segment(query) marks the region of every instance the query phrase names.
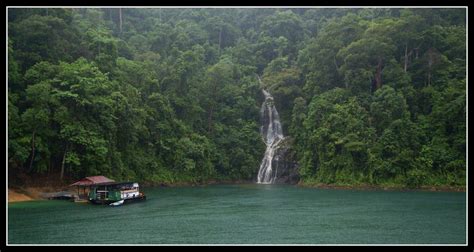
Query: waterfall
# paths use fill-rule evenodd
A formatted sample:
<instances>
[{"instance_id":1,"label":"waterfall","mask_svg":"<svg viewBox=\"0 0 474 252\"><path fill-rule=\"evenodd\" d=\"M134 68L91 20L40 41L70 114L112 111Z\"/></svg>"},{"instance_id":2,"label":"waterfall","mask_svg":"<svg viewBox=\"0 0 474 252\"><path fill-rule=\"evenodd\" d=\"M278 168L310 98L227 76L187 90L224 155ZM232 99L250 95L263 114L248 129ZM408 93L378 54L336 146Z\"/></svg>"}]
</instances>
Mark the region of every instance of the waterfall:
<instances>
[{"instance_id":1,"label":"waterfall","mask_svg":"<svg viewBox=\"0 0 474 252\"><path fill-rule=\"evenodd\" d=\"M275 164L278 165L278 155L275 157L275 153L278 148L280 143L284 138L280 121L279 115L274 105L274 101L272 96L269 92L264 89L261 89L265 97L265 100L262 105L261 110L261 115L262 121L261 132L263 140L266 145L266 149L265 154L259 168L258 177L257 183L264 184L273 184L277 176L277 170L273 163L274 159L276 161Z\"/></svg>"}]
</instances>

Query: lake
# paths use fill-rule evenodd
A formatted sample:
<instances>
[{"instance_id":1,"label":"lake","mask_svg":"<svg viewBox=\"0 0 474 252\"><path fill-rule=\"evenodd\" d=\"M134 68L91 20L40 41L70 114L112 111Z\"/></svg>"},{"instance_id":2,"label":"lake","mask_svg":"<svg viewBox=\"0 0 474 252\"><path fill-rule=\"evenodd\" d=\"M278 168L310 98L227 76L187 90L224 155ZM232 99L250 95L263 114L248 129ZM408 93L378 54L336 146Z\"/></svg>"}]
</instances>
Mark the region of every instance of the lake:
<instances>
[{"instance_id":1,"label":"lake","mask_svg":"<svg viewBox=\"0 0 474 252\"><path fill-rule=\"evenodd\" d=\"M307 188L288 185L268 185L244 184L242 185L216 185L197 187L141 188L147 196L147 201L115 207L50 200L10 203L8 207L8 244L464 244L466 240L466 192L376 191L338 190Z\"/></svg>"}]
</instances>

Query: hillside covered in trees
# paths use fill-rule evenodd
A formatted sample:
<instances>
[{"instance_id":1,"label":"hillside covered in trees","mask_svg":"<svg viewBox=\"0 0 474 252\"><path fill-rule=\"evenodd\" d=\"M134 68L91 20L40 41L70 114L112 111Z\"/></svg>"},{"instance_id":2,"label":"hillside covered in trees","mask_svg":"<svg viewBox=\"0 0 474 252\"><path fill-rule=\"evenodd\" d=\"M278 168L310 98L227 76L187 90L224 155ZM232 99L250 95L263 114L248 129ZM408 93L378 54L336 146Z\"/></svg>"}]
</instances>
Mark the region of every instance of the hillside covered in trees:
<instances>
[{"instance_id":1,"label":"hillside covered in trees","mask_svg":"<svg viewBox=\"0 0 474 252\"><path fill-rule=\"evenodd\" d=\"M291 140L293 157L303 184L436 186L444 185L463 186L466 181L466 9L331 9L325 8L303 9L174 9L78 8L74 9L42 8L32 9L8 8L8 172L10 183L21 183L24 177L48 176L64 181L99 174L119 180L134 180L152 183L205 183L211 181L255 180L265 148L260 132L260 109L263 99L258 76L274 97L285 135Z\"/></svg>"}]
</instances>

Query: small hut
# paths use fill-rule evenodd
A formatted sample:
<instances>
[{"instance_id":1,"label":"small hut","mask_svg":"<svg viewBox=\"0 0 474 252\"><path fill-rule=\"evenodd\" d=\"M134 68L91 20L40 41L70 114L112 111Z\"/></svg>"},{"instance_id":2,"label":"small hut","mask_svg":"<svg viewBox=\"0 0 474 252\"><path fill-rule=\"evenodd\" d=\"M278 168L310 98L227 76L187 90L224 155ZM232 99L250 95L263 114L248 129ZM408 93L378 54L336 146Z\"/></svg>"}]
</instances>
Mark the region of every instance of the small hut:
<instances>
[{"instance_id":1,"label":"small hut","mask_svg":"<svg viewBox=\"0 0 474 252\"><path fill-rule=\"evenodd\" d=\"M87 201L88 192L90 191L90 187L96 185L106 183L115 182L115 181L104 176L89 176L91 177L86 177L70 185L71 186L76 186L77 188L77 197L74 202L80 202ZM82 190L82 195L81 193Z\"/></svg>"}]
</instances>

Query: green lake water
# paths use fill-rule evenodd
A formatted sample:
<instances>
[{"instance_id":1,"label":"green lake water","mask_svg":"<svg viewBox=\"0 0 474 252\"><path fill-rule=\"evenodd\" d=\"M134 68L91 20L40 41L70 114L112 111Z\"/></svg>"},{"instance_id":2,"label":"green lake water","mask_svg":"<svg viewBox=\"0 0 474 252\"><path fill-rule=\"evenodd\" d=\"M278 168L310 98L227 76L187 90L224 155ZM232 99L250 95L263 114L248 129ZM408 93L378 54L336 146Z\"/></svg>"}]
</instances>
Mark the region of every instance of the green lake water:
<instances>
[{"instance_id":1,"label":"green lake water","mask_svg":"<svg viewBox=\"0 0 474 252\"><path fill-rule=\"evenodd\" d=\"M466 240L466 200L464 192L415 192L336 190L307 188L285 185L266 185L248 184L246 185L217 185L198 187L142 188L148 199L144 202L125 205L119 207L74 203L67 201L37 201L12 203L8 204L8 244L211 244L464 244Z\"/></svg>"}]
</instances>

